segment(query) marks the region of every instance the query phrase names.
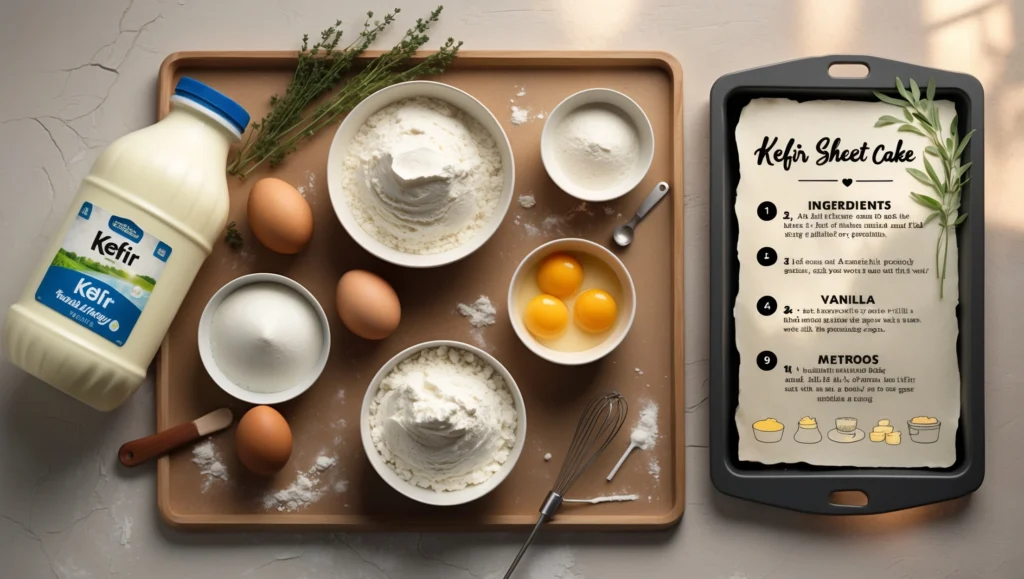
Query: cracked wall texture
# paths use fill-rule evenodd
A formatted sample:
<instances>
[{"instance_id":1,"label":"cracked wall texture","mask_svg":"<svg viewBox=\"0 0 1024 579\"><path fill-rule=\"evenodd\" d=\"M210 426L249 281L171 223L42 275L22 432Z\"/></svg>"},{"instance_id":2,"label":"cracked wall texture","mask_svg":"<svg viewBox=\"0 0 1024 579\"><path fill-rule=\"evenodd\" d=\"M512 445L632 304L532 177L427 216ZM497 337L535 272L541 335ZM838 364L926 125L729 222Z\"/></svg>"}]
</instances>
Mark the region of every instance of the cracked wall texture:
<instances>
[{"instance_id":1,"label":"cracked wall texture","mask_svg":"<svg viewBox=\"0 0 1024 579\"><path fill-rule=\"evenodd\" d=\"M546 534L529 553L517 577L540 579L647 577L691 577L700 579L1019 578L1024 576L1024 505L1015 495L1024 481L1024 446L1018 443L1024 380L1018 289L1024 282L1024 206L1012 163L1024 153L1024 66L1017 38L1024 35L1024 2L1017 0L720 1L710 0L456 0L448 2L434 38L456 35L471 49L658 49L672 52L684 67L686 250L687 511L681 527L670 532L637 534ZM708 291L707 97L711 84L722 74L772 62L827 53L866 53L974 73L984 82L990 121L987 132L987 347L988 473L982 490L970 499L884 516L840 519L800 515L722 497L711 486L707 475ZM97 414L0 361L0 575L6 579L205 578L477 579L500 577L524 536L520 534L260 534L188 535L161 526L155 508L154 467L127 471L116 467L116 450L123 441L152 432L154 406L151 382L115 413ZM172 51L195 49L292 49L304 32L315 33L337 18L355 22L367 8L383 12L392 5L318 0L6 0L0 7L0 144L0 245L6 247L0 303L11 304L67 209L77 185L103 147L118 136L154 122L156 74L161 60ZM433 2L404 0L402 23L429 10ZM397 26L381 42L392 42L400 31Z\"/></svg>"}]
</instances>

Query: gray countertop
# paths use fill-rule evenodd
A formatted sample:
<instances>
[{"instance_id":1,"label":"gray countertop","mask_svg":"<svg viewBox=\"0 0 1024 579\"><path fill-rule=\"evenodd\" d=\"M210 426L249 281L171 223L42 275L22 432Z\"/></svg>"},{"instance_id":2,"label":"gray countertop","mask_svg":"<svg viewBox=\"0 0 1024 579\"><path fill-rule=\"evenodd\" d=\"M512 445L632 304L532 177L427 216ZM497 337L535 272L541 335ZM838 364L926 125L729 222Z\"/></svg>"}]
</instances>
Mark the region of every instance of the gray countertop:
<instances>
[{"instance_id":1,"label":"gray countertop","mask_svg":"<svg viewBox=\"0 0 1024 579\"><path fill-rule=\"evenodd\" d=\"M1017 0L852 1L577 0L453 1L448 3L434 37L458 36L469 49L654 49L672 52L683 64L685 97L687 504L682 526L668 532L625 534L546 534L530 552L518 576L537 579L682 577L695 579L1018 578L1024 576L1024 503L1014 495L1024 484L1024 445L1015 440L1024 398L1020 289L1024 282L1024 203L1015 168L1024 153L1024 60L1018 38L1024 35L1024 3ZM987 92L987 151L986 374L988 467L985 485L972 498L881 516L837 518L806 516L720 496L708 480L707 422L708 330L708 91L721 74L774 62L826 53L863 53L973 73ZM111 414L98 414L33 379L5 361L0 363L0 576L13 579L188 578L499 578L524 537L520 534L181 534L161 524L155 506L155 468L127 472L116 466L116 449L126 440L151 433L155 425L152 381L124 406ZM80 181L104 146L119 136L154 122L156 73L165 55L178 50L294 49L303 32L315 34L338 17L355 22L370 7L383 13L392 5L318 0L173 0L47 1L9 0L0 9L0 144L0 244L5 250L0 304L12 304L66 211ZM400 3L404 23L430 10L432 2L409 0Z\"/></svg>"}]
</instances>

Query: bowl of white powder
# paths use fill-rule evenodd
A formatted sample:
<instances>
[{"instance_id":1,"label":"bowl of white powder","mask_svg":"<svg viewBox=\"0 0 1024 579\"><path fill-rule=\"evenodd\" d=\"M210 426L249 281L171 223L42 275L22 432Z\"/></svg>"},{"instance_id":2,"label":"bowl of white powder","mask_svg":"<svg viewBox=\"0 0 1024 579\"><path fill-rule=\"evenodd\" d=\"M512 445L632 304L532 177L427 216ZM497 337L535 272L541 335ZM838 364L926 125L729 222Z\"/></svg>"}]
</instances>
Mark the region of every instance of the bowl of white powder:
<instances>
[{"instance_id":1,"label":"bowl of white powder","mask_svg":"<svg viewBox=\"0 0 1024 579\"><path fill-rule=\"evenodd\" d=\"M304 392L316 382L326 365L330 350L331 339L328 319L320 304L306 288L290 278L270 273L255 273L236 278L219 289L208 302L201 316L198 331L198 345L202 362L207 372L219 387L234 398L256 405L271 405L291 400Z\"/></svg>"},{"instance_id":2,"label":"bowl of white powder","mask_svg":"<svg viewBox=\"0 0 1024 579\"><path fill-rule=\"evenodd\" d=\"M631 98L620 92L609 89L597 88L582 91L567 97L549 114L542 131L541 144L542 161L547 172L558 187L572 196L587 202L604 202L623 196L636 188L646 175L653 161L654 149L654 135L652 125L641 107Z\"/></svg>"},{"instance_id":3,"label":"bowl of white powder","mask_svg":"<svg viewBox=\"0 0 1024 579\"><path fill-rule=\"evenodd\" d=\"M358 244L376 257L401 266L417 268L437 267L460 260L481 247L498 229L510 205L514 187L514 163L511 146L498 120L480 101L455 87L431 81L411 81L384 88L361 102L346 117L335 134L328 157L328 187L332 204L343 227Z\"/></svg>"},{"instance_id":4,"label":"bowl of white powder","mask_svg":"<svg viewBox=\"0 0 1024 579\"><path fill-rule=\"evenodd\" d=\"M507 369L486 352L462 342L438 340L419 344L403 351L386 363L371 381L363 400L360 425L363 447L374 469L390 486L405 496L425 504L447 506L467 503L486 495L500 484L512 470L522 451L526 435L526 413L521 393Z\"/></svg>"}]
</instances>

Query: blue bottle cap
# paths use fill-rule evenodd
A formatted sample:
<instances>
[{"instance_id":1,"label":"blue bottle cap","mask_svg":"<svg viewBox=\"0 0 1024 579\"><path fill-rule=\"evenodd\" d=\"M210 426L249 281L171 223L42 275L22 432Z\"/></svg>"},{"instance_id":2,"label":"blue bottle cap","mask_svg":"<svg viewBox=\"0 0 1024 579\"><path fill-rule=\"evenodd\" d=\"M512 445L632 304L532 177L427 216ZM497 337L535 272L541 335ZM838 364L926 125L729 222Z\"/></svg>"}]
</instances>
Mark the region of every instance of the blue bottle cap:
<instances>
[{"instance_id":1,"label":"blue bottle cap","mask_svg":"<svg viewBox=\"0 0 1024 579\"><path fill-rule=\"evenodd\" d=\"M194 79L182 76L175 88L175 95L191 100L217 113L226 120L241 133L245 131L251 116L238 104L233 100L220 92Z\"/></svg>"}]
</instances>

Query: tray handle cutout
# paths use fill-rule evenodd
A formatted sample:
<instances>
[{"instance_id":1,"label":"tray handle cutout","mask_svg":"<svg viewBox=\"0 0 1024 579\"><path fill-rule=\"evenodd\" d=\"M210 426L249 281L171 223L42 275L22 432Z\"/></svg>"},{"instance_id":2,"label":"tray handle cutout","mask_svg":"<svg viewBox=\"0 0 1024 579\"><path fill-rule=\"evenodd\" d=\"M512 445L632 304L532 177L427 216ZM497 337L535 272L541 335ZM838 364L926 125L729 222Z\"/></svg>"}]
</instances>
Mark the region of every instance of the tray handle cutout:
<instances>
[{"instance_id":1,"label":"tray handle cutout","mask_svg":"<svg viewBox=\"0 0 1024 579\"><path fill-rule=\"evenodd\" d=\"M867 77L870 73L870 68L866 63L858 62L835 62L828 67L828 73L830 77L837 79L862 79Z\"/></svg>"},{"instance_id":2,"label":"tray handle cutout","mask_svg":"<svg viewBox=\"0 0 1024 579\"><path fill-rule=\"evenodd\" d=\"M840 507L848 507L857 508L866 507L869 502L869 497L865 492L858 490L838 490L829 493L828 500L830 505Z\"/></svg>"}]
</instances>

